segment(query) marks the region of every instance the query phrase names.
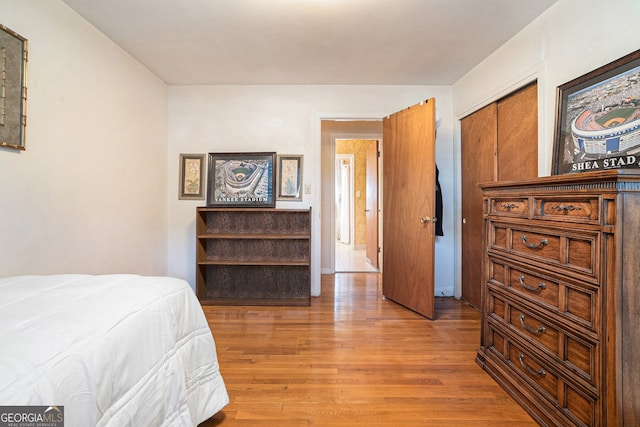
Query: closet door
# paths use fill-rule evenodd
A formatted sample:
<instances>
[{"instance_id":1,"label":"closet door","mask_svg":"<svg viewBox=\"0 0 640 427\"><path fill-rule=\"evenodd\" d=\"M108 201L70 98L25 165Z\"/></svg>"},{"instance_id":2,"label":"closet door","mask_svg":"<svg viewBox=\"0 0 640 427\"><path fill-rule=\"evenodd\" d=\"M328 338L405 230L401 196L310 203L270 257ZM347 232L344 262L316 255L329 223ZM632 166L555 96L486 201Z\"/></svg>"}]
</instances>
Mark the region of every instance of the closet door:
<instances>
[{"instance_id":1,"label":"closet door","mask_svg":"<svg viewBox=\"0 0 640 427\"><path fill-rule=\"evenodd\" d=\"M529 178L536 178L538 174L538 154L537 133L538 121L537 84L532 84L498 101L497 106L497 181L504 181Z\"/></svg>"},{"instance_id":2,"label":"closet door","mask_svg":"<svg viewBox=\"0 0 640 427\"><path fill-rule=\"evenodd\" d=\"M466 301L475 307L479 308L481 303L482 234L483 214L482 192L477 184L483 182L489 182L494 181L496 164L495 155L497 136L497 104L493 103L461 120L461 160L462 172L461 176L462 194L462 299Z\"/></svg>"},{"instance_id":3,"label":"closet door","mask_svg":"<svg viewBox=\"0 0 640 427\"><path fill-rule=\"evenodd\" d=\"M478 183L533 178L538 177L537 90L537 84L533 83L481 109L462 119L461 130L462 240L462 299L479 308L481 303L482 235L482 217L483 213L482 194L478 187Z\"/></svg>"}]
</instances>

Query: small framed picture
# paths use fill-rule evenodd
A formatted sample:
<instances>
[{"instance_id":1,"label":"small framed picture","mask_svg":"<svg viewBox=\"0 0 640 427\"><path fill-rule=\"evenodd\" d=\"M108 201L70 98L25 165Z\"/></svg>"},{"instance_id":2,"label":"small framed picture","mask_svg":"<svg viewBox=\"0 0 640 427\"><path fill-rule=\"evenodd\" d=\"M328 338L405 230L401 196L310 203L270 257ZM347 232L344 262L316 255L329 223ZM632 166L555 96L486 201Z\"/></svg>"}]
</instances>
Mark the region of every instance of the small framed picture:
<instances>
[{"instance_id":1,"label":"small framed picture","mask_svg":"<svg viewBox=\"0 0 640 427\"><path fill-rule=\"evenodd\" d=\"M277 161L278 165L277 169L278 173L277 186L277 200L284 201L302 201L303 155L277 155Z\"/></svg>"},{"instance_id":2,"label":"small framed picture","mask_svg":"<svg viewBox=\"0 0 640 427\"><path fill-rule=\"evenodd\" d=\"M552 174L574 173L609 169L640 168L640 49L558 87L557 94L557 112L552 165Z\"/></svg>"},{"instance_id":3,"label":"small framed picture","mask_svg":"<svg viewBox=\"0 0 640 427\"><path fill-rule=\"evenodd\" d=\"M276 156L275 152L260 152L256 153L208 153L208 172L207 205L219 207L275 207L275 162Z\"/></svg>"},{"instance_id":4,"label":"small framed picture","mask_svg":"<svg viewBox=\"0 0 640 427\"><path fill-rule=\"evenodd\" d=\"M179 199L184 200L192 199L193 200L204 200L204 195L205 169L206 169L205 158L205 154L180 154L180 166Z\"/></svg>"}]
</instances>

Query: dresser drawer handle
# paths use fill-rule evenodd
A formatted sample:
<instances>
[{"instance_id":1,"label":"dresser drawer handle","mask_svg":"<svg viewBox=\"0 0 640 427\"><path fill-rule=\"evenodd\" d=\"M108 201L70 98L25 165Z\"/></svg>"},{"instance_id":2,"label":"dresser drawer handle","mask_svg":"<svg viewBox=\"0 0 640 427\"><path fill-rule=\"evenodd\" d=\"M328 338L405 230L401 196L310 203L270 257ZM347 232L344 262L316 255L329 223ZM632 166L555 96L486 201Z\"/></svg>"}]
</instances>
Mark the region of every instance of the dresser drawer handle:
<instances>
[{"instance_id":1,"label":"dresser drawer handle","mask_svg":"<svg viewBox=\"0 0 640 427\"><path fill-rule=\"evenodd\" d=\"M543 239L537 244L528 243L526 235L522 235L521 239L525 246L531 249L540 249L546 245L548 245L548 241L547 239Z\"/></svg>"},{"instance_id":2,"label":"dresser drawer handle","mask_svg":"<svg viewBox=\"0 0 640 427\"><path fill-rule=\"evenodd\" d=\"M511 204L502 204L501 207L507 210L510 210L515 208L519 206L513 203L509 203Z\"/></svg>"},{"instance_id":3,"label":"dresser drawer handle","mask_svg":"<svg viewBox=\"0 0 640 427\"><path fill-rule=\"evenodd\" d=\"M536 329L531 327L525 323L525 316L522 314L520 314L519 317L520 322L523 327L528 331L533 334L545 334L546 332L546 327L542 326L540 326Z\"/></svg>"},{"instance_id":4,"label":"dresser drawer handle","mask_svg":"<svg viewBox=\"0 0 640 427\"><path fill-rule=\"evenodd\" d=\"M582 208L578 206L578 207L571 205L558 205L551 208L560 211L569 212L567 211L581 210Z\"/></svg>"},{"instance_id":5,"label":"dresser drawer handle","mask_svg":"<svg viewBox=\"0 0 640 427\"><path fill-rule=\"evenodd\" d=\"M522 274L520 277L519 275L519 281L522 287L526 289L527 290L535 292L546 289L546 284L543 282L541 282L535 287L528 285L525 282L525 278Z\"/></svg>"},{"instance_id":6,"label":"dresser drawer handle","mask_svg":"<svg viewBox=\"0 0 640 427\"><path fill-rule=\"evenodd\" d=\"M524 362L525 357L523 354L519 354L518 358L521 365L525 370L527 372L532 375L541 376L539 377L544 377L546 376L546 372L542 369L537 370L537 371L526 364Z\"/></svg>"}]
</instances>

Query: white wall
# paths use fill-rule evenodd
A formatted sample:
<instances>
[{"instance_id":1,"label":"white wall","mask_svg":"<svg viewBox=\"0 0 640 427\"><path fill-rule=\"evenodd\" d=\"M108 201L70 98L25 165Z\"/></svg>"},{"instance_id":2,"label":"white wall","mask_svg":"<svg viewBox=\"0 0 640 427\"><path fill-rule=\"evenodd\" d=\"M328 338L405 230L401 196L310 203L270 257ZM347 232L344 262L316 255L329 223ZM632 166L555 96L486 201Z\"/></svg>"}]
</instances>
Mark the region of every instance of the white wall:
<instances>
[{"instance_id":1,"label":"white wall","mask_svg":"<svg viewBox=\"0 0 640 427\"><path fill-rule=\"evenodd\" d=\"M466 75L453 85L454 115L459 118L537 77L539 84L539 113L540 123L539 148L539 175L549 175L551 170L551 157L556 109L556 87L640 48L640 0L609 0L605 3L600 0L560 0L533 22Z\"/></svg>"},{"instance_id":2,"label":"white wall","mask_svg":"<svg viewBox=\"0 0 640 427\"><path fill-rule=\"evenodd\" d=\"M640 48L640 0L560 0L537 19L453 85L454 118L459 119L492 101L537 78L539 99L539 174L543 176L551 174L551 161L556 111L556 88L564 83L591 71ZM455 130L456 170L460 170L460 122L456 120ZM459 294L460 272L460 240L456 244L456 293ZM456 172L456 200L460 200L459 172ZM461 218L459 202L456 206L456 217ZM459 220L455 226L458 237L461 233Z\"/></svg>"},{"instance_id":3,"label":"white wall","mask_svg":"<svg viewBox=\"0 0 640 427\"><path fill-rule=\"evenodd\" d=\"M314 207L314 293L318 293L324 219L321 215L321 119L348 119L379 118L430 97L435 97L442 120L436 144L445 204L445 237L436 239L436 294L459 294L460 255L459 118L536 78L539 86L539 169L541 176L550 173L556 86L640 48L640 3L636 0L561 0L451 87L397 86L247 86L169 87L165 85L58 0L0 0L1 23L29 39L27 151L0 150L0 277L14 274L62 272L168 274L195 282L195 207L205 202L178 201L178 153L230 151L268 151L305 155L304 181L313 187L302 203L288 203L292 207Z\"/></svg>"},{"instance_id":4,"label":"white wall","mask_svg":"<svg viewBox=\"0 0 640 427\"><path fill-rule=\"evenodd\" d=\"M320 290L320 266L321 252L330 250L321 246L321 234L329 231L324 226L327 215L321 212L321 120L337 118L346 119L379 118L434 96L443 121L438 131L437 150L437 161L441 171L441 183L445 192L445 212L453 212L453 199L446 196L453 191L453 160L451 106L451 88L438 86L190 86L174 86L169 88L169 245L168 274L186 279L193 285L195 278L195 207L204 205L205 201L190 201L178 200L178 170L180 153L234 152L241 151L274 151L281 154L304 154L304 182L312 185L312 194L305 194L302 202L278 202L276 207L313 207L312 254L312 295L318 295ZM449 226L445 225L446 240L438 241L436 279L438 292L451 294L453 290L453 233L446 233L454 228L451 221Z\"/></svg>"},{"instance_id":5,"label":"white wall","mask_svg":"<svg viewBox=\"0 0 640 427\"><path fill-rule=\"evenodd\" d=\"M44 274L78 272L95 274L126 272L144 274L166 274L167 86L59 0L0 0L0 22L28 39L29 45L26 151L0 150L0 277L22 274Z\"/></svg>"}]
</instances>

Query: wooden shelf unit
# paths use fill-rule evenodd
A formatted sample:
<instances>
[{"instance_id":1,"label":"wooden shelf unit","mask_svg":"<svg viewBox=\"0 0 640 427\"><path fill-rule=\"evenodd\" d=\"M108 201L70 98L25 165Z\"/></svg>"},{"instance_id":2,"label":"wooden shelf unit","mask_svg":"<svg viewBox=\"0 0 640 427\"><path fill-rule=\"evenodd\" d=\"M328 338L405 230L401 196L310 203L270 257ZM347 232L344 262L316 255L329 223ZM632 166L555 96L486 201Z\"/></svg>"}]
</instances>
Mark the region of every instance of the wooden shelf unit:
<instances>
[{"instance_id":1,"label":"wooden shelf unit","mask_svg":"<svg viewBox=\"0 0 640 427\"><path fill-rule=\"evenodd\" d=\"M196 218L196 293L202 304L219 305L310 305L311 209L229 208L198 207Z\"/></svg>"}]
</instances>

